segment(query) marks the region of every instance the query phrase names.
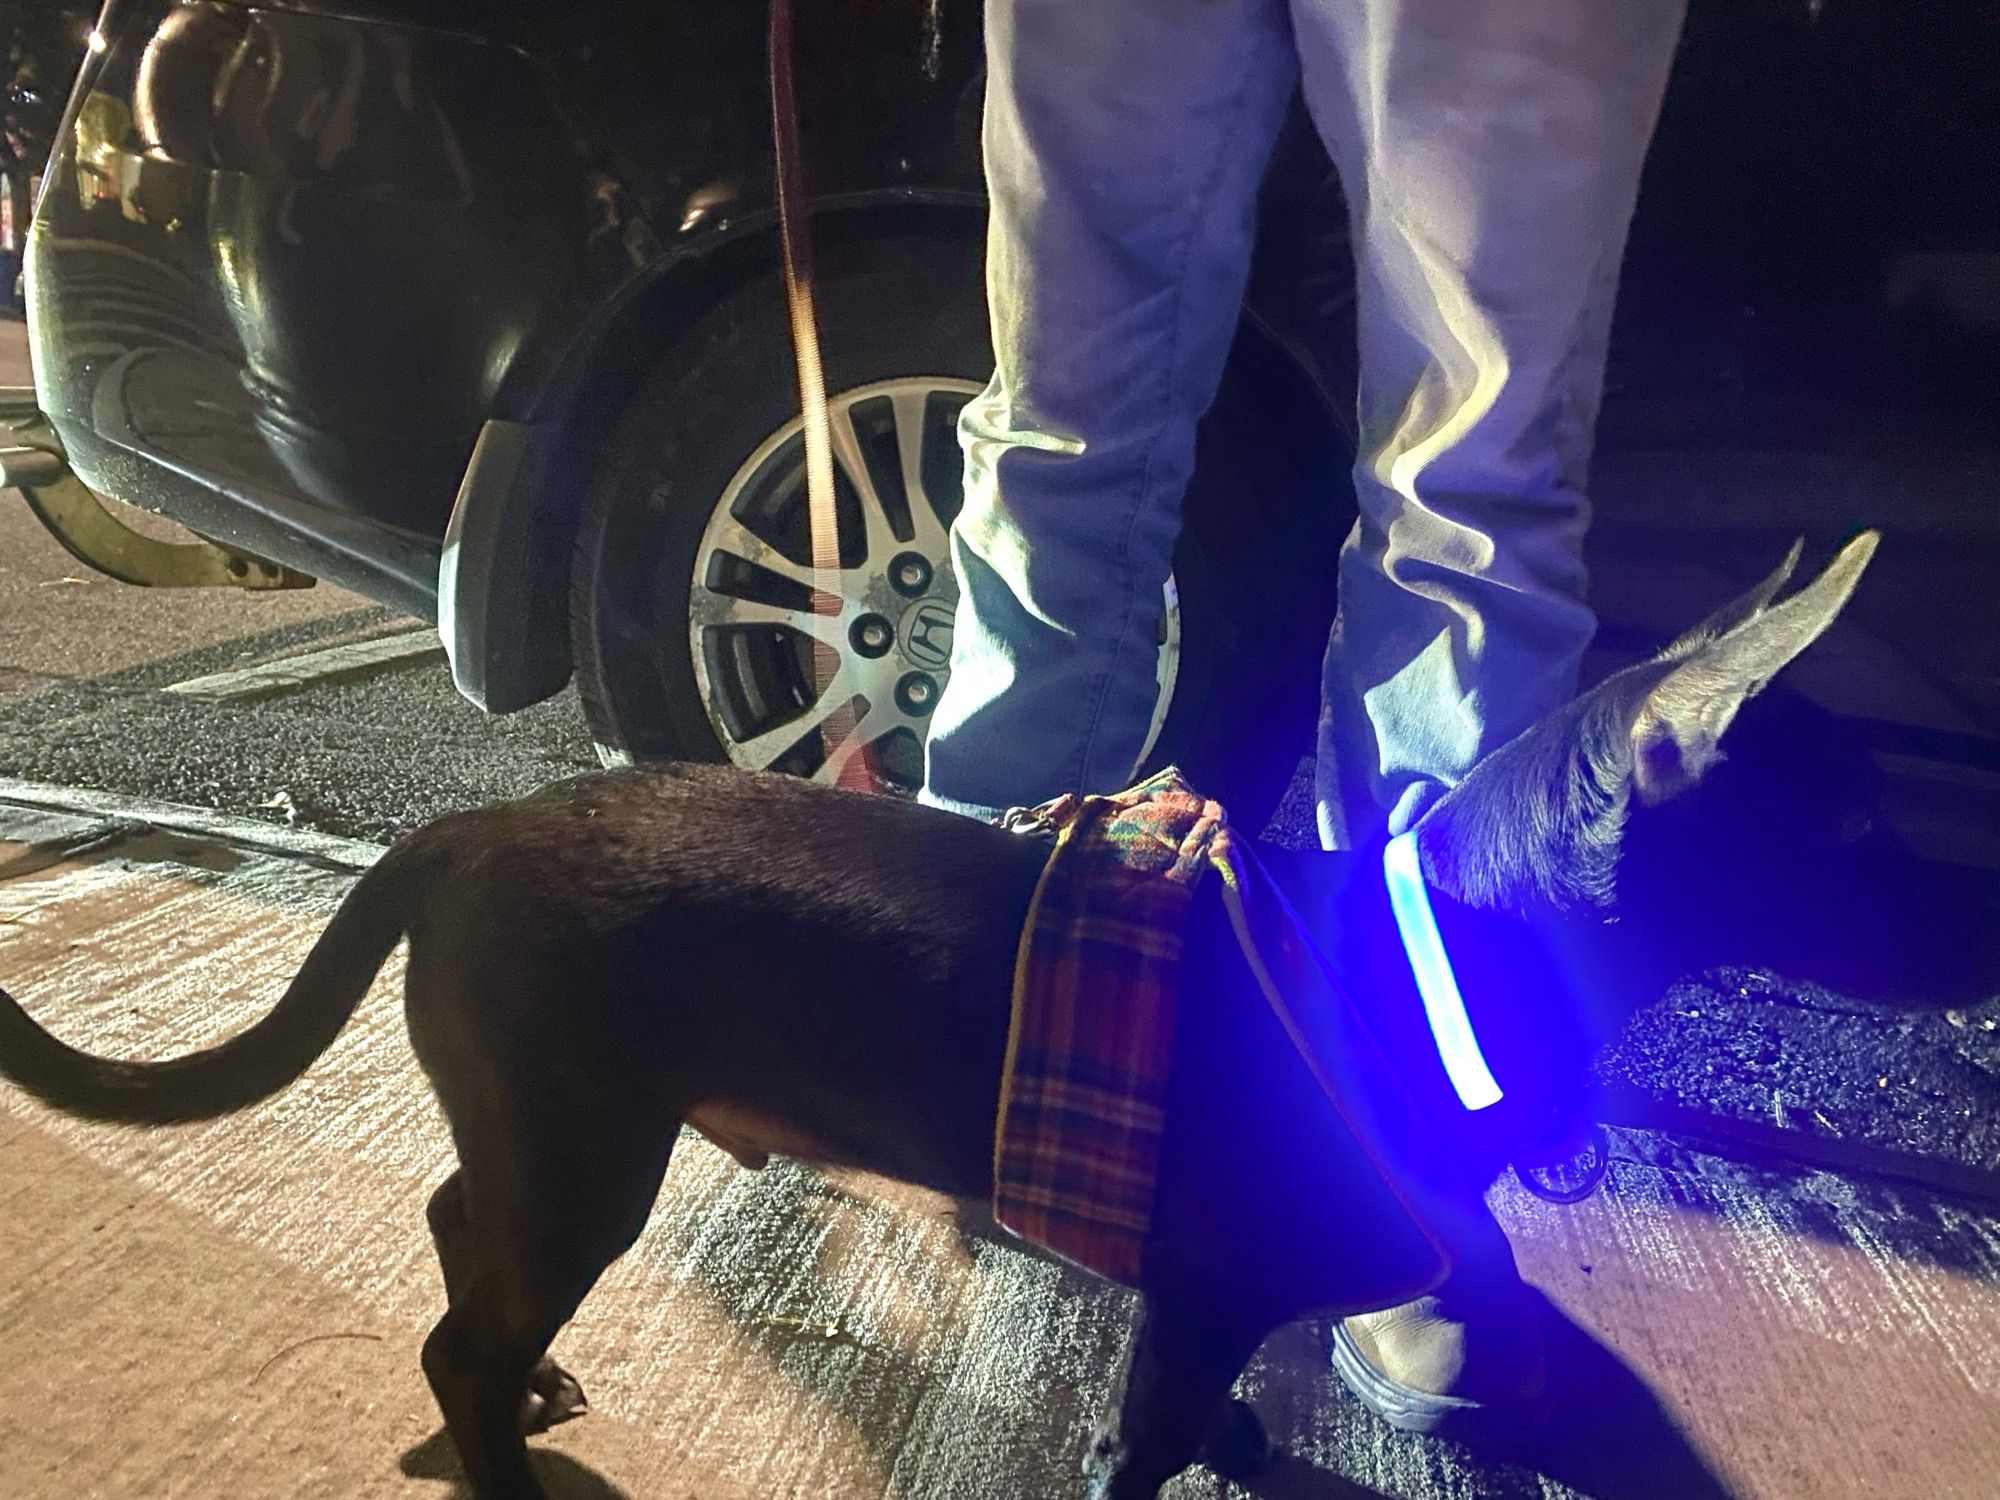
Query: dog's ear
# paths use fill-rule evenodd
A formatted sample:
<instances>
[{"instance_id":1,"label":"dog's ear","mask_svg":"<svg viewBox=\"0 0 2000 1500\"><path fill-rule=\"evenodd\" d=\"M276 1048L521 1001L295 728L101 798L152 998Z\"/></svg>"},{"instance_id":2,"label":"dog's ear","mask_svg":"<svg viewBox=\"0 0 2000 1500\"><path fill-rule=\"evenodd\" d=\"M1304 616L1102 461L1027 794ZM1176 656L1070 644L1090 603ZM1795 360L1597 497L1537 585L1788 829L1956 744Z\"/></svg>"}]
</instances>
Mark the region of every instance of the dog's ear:
<instances>
[{"instance_id":1,"label":"dog's ear","mask_svg":"<svg viewBox=\"0 0 2000 1500\"><path fill-rule=\"evenodd\" d=\"M1780 603L1771 603L1797 563L1799 545L1772 576L1671 646L1661 659L1678 663L1639 700L1631 726L1633 785L1642 803L1654 804L1673 796L1700 778L1718 757L1720 740L1744 702L1826 630L1850 598L1880 539L1872 529L1851 539L1817 579Z\"/></svg>"},{"instance_id":2,"label":"dog's ear","mask_svg":"<svg viewBox=\"0 0 2000 1500\"><path fill-rule=\"evenodd\" d=\"M1424 815L1417 829L1425 877L1437 888L1472 906L1523 910L1540 900L1560 909L1607 905L1613 900L1617 860L1632 802L1656 805L1692 785L1720 758L1720 741L1743 704L1830 625L1851 594L1877 545L1877 533L1867 531L1851 541L1817 579L1781 602L1771 603L1792 572L1792 556L1769 578L1653 659L1623 669L1483 759Z\"/></svg>"},{"instance_id":3,"label":"dog's ear","mask_svg":"<svg viewBox=\"0 0 2000 1500\"><path fill-rule=\"evenodd\" d=\"M1746 593L1716 610L1699 624L1686 632L1660 653L1660 659L1683 660L1763 613L1792 576L1802 556L1804 541L1803 536L1795 541L1785 557L1774 571Z\"/></svg>"}]
</instances>

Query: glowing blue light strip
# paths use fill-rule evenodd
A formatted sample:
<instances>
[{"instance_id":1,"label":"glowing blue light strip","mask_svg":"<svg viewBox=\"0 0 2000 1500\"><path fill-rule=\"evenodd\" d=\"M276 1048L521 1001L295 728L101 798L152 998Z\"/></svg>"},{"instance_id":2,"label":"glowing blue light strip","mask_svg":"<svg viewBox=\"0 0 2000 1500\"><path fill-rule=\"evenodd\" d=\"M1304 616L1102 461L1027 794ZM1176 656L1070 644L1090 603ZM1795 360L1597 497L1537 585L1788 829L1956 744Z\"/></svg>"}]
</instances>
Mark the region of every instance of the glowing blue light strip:
<instances>
[{"instance_id":1,"label":"glowing blue light strip","mask_svg":"<svg viewBox=\"0 0 2000 1500\"><path fill-rule=\"evenodd\" d=\"M1481 1053L1435 919L1421 872L1413 832L1392 838L1384 851L1384 874L1392 909L1439 1055L1457 1095L1468 1110L1479 1110L1500 1101L1502 1092Z\"/></svg>"}]
</instances>

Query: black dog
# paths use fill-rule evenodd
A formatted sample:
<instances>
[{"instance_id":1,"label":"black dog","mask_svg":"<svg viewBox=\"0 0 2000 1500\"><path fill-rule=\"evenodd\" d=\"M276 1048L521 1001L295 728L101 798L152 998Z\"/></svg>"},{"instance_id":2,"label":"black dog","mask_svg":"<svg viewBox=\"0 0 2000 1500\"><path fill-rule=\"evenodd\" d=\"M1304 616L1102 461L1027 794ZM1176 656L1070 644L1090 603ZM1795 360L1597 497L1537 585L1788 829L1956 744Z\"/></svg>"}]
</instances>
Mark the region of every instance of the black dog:
<instances>
[{"instance_id":1,"label":"black dog","mask_svg":"<svg viewBox=\"0 0 2000 1500\"><path fill-rule=\"evenodd\" d=\"M170 1123L240 1110L290 1083L332 1042L383 961L408 934L408 1031L448 1118L461 1163L428 1210L450 1297L422 1360L476 1494L486 1500L540 1497L521 1437L577 1408L581 1396L544 1350L602 1272L641 1232L681 1126L692 1121L753 1165L768 1151L863 1168L977 1200L988 1196L1015 944L1046 848L1024 836L905 803L711 768L583 776L521 802L443 819L398 842L356 885L270 1016L223 1046L163 1064L121 1064L83 1057L47 1035L10 1001L0 1005L0 1072L60 1108L105 1120ZM1424 819L1418 845L1434 901L1470 951L1553 953L1570 986L1537 984L1508 999L1513 1035L1577 1056L1666 978L1730 958L1768 963L1860 993L1948 1004L2000 983L1984 920L1931 900L1866 822L1865 784L1824 779L1814 744L1787 743L1706 777L1737 709L1833 620L1874 549L1864 535L1809 587L1773 606L1792 564L1654 660L1620 673L1490 757ZM1289 1247L1346 1235L1358 1258L1395 1253L1308 1155L1286 1150L1274 1112L1266 1152L1170 1121L1142 1288L1144 1315L1115 1428L1090 1464L1093 1497L1146 1497L1193 1460L1225 1414L1230 1383L1268 1330L1309 1313L1362 1311L1299 1295L1327 1277ZM1407 993L1400 950L1380 940L1378 867L1362 856L1284 857L1280 873L1356 992ZM1191 933L1181 1049L1261 1077L1283 1037L1235 1031L1205 991L1246 982L1214 932ZM1171 1119L1202 1120L1209 1081L1175 1065ZM1383 1016L1390 1052L1421 1050Z\"/></svg>"}]
</instances>

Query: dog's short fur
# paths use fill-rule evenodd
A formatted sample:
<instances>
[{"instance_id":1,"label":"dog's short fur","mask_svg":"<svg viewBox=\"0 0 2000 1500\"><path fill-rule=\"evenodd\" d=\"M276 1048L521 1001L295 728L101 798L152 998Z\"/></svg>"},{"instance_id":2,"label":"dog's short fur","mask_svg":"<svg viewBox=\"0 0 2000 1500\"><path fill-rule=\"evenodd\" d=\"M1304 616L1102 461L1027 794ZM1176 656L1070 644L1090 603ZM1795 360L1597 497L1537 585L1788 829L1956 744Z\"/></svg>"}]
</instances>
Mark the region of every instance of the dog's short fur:
<instances>
[{"instance_id":1,"label":"dog's short fur","mask_svg":"<svg viewBox=\"0 0 2000 1500\"><path fill-rule=\"evenodd\" d=\"M395 943L408 934L408 1032L449 1120L461 1164L429 1206L450 1306L424 1346L423 1363L476 1494L486 1500L540 1497L521 1436L574 1410L580 1395L544 1350L606 1266L640 1234L681 1126L692 1120L753 1165L769 1150L888 1174L978 1201L988 1196L1012 957L1044 846L1016 834L912 805L714 768L584 776L521 802L442 819L401 841L357 884L270 1017L217 1049L162 1064L119 1064L81 1057L0 1003L0 1071L62 1108L104 1119L162 1123L234 1111L283 1088L331 1042ZM1815 583L1773 606L1791 565L1651 662L1619 674L1488 759L1433 809L1418 833L1425 873L1459 919L1533 928L1595 977L1579 994L1535 997L1547 1035L1598 1035L1669 976L1730 958L1771 963L1870 994L1950 1003L2000 983L1984 918L1915 893L1913 868L1866 830L1866 785L1827 772L1828 734L1803 745L1745 733L1753 754L1706 777L1737 708L1833 619L1873 549L1862 537ZM1152 1497L1226 1415L1230 1381L1271 1327L1317 1310L1287 1292L1300 1215L1343 1213L1299 1153L1231 1156L1211 1131L1169 1127L1143 1289L1143 1320L1115 1426L1088 1465L1093 1497ZM1244 982L1199 930L1190 943L1182 1049L1260 1071L1283 1041L1232 1032L1204 988ZM1384 949L1338 931L1353 857L1272 856L1303 910L1328 921L1337 960L1361 988ZM1202 1118L1201 1081L1176 1069L1174 1117Z\"/></svg>"}]
</instances>

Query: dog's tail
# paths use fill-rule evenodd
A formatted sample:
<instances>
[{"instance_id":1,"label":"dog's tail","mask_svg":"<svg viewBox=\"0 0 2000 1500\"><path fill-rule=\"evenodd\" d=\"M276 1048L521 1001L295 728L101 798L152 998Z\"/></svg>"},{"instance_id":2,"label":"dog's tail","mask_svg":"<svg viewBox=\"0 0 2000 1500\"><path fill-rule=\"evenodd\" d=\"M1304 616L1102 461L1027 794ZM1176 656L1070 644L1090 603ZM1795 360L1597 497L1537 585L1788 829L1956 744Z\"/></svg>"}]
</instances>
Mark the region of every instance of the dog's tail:
<instances>
[{"instance_id":1,"label":"dog's tail","mask_svg":"<svg viewBox=\"0 0 2000 1500\"><path fill-rule=\"evenodd\" d=\"M61 1111L100 1121L137 1124L166 1124L208 1119L237 1111L271 1096L299 1077L335 1040L405 931L430 861L411 840L387 850L351 889L277 1004L259 1021L225 1042L181 1057L155 1062L128 1062L98 1058L71 1047L46 1031L5 991L0 989L0 1075Z\"/></svg>"}]
</instances>

